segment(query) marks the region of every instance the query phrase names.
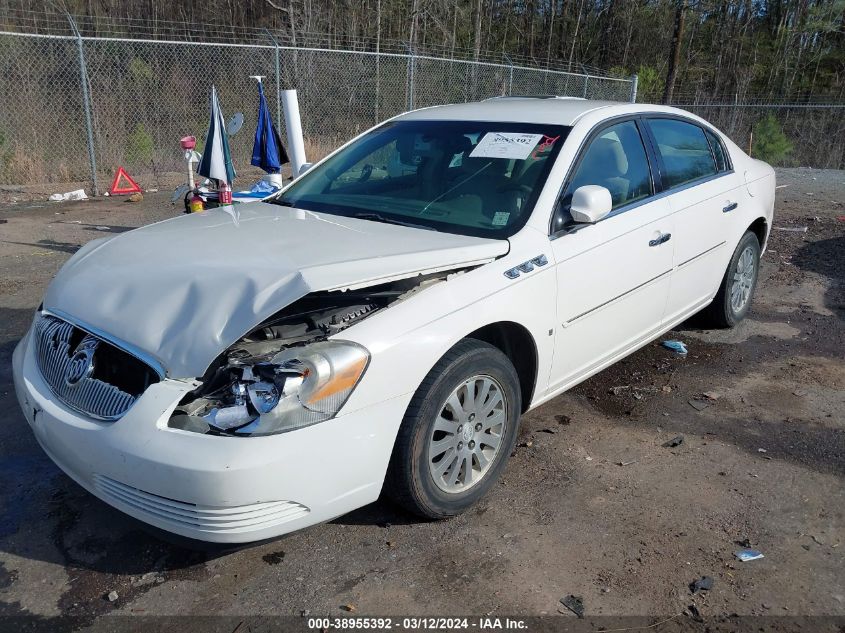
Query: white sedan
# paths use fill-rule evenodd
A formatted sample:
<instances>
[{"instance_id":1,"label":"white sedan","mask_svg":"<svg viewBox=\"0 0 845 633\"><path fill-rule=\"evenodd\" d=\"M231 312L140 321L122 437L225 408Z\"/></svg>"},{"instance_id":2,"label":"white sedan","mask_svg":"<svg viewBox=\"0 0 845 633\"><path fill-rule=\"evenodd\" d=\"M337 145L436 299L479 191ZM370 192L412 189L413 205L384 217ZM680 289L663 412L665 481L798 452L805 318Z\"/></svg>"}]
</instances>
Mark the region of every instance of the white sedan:
<instances>
[{"instance_id":1,"label":"white sedan","mask_svg":"<svg viewBox=\"0 0 845 633\"><path fill-rule=\"evenodd\" d=\"M376 500L383 490L403 506L427 518L458 515L487 492L502 472L516 440L520 416L625 356L701 310L714 326L733 326L748 313L773 212L775 179L771 166L750 157L702 118L668 107L527 96L424 109L394 117L341 147L268 201L226 207L169 220L87 244L57 274L13 358L16 395L40 445L67 474L96 496L143 522L189 538L230 544L265 539L335 517Z\"/></svg>"}]
</instances>

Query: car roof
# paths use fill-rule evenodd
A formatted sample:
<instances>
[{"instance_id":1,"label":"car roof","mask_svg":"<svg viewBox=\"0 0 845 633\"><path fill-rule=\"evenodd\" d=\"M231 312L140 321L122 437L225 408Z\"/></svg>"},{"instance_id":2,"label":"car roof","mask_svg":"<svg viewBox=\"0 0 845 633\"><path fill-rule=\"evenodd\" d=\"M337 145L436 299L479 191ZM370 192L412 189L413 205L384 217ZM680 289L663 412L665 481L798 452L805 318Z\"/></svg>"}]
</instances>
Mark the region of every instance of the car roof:
<instances>
[{"instance_id":1,"label":"car roof","mask_svg":"<svg viewBox=\"0 0 845 633\"><path fill-rule=\"evenodd\" d=\"M658 106L612 101L589 100L573 97L537 96L507 96L488 99L484 101L428 107L399 115L396 120L459 120L537 123L572 126L581 118L588 113L603 109L608 109L607 116L616 116L628 113L647 112L675 112L689 116L689 113L664 106Z\"/></svg>"}]
</instances>

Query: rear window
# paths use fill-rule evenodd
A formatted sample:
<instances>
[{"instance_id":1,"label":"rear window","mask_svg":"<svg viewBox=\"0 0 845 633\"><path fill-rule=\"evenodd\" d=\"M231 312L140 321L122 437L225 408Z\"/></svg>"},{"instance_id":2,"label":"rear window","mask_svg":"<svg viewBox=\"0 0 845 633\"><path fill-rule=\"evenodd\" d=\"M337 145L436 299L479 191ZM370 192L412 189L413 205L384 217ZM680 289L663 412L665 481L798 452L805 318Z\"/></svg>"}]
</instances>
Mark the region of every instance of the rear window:
<instances>
[{"instance_id":1,"label":"rear window","mask_svg":"<svg viewBox=\"0 0 845 633\"><path fill-rule=\"evenodd\" d=\"M676 187L717 173L716 163L704 130L697 125L674 119L650 119L648 123L657 144L663 167L662 179L665 187Z\"/></svg>"}]
</instances>

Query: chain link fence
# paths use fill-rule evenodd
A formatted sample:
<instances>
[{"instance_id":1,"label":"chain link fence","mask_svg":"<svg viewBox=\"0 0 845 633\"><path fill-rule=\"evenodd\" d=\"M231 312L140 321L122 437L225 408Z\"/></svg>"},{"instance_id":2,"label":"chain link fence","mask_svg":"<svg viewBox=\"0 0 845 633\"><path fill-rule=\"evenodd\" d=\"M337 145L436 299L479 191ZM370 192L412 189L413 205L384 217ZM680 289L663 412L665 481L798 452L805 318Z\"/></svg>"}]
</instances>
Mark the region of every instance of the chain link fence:
<instances>
[{"instance_id":1,"label":"chain link fence","mask_svg":"<svg viewBox=\"0 0 845 633\"><path fill-rule=\"evenodd\" d=\"M105 191L118 166L122 166L145 187L167 187L183 179L184 160L177 140L190 133L202 141L208 122L208 97L212 83L217 86L225 115L244 112L245 129L230 140L236 168L247 176L257 112L257 90L252 75L263 75L269 104L284 136L283 118L277 94L280 89L297 88L309 160L320 157L354 135L391 116L410 109L448 103L473 101L499 95L551 94L630 102L636 94L635 80L514 64L444 58L413 51L381 52L284 45L269 31L264 31L263 43L253 35L249 43L97 37L80 34L70 18L71 34L0 32L0 78L5 88L0 94L0 184L19 184L83 182Z\"/></svg>"}]
</instances>

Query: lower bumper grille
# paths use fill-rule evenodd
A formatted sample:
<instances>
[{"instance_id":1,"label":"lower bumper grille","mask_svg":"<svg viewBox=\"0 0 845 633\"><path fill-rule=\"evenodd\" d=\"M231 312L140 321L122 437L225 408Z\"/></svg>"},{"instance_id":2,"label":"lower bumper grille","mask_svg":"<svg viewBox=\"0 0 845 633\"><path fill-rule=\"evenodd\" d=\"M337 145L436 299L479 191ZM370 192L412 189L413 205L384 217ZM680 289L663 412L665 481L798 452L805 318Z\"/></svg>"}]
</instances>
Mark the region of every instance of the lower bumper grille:
<instances>
[{"instance_id":1,"label":"lower bumper grille","mask_svg":"<svg viewBox=\"0 0 845 633\"><path fill-rule=\"evenodd\" d=\"M225 533L235 533L270 528L306 516L311 511L306 507L295 502L277 501L230 507L203 506L171 499L140 490L101 475L94 475L94 487L106 500L113 501L118 507L127 506L139 513L173 524L178 527L186 527L206 532Z\"/></svg>"}]
</instances>

